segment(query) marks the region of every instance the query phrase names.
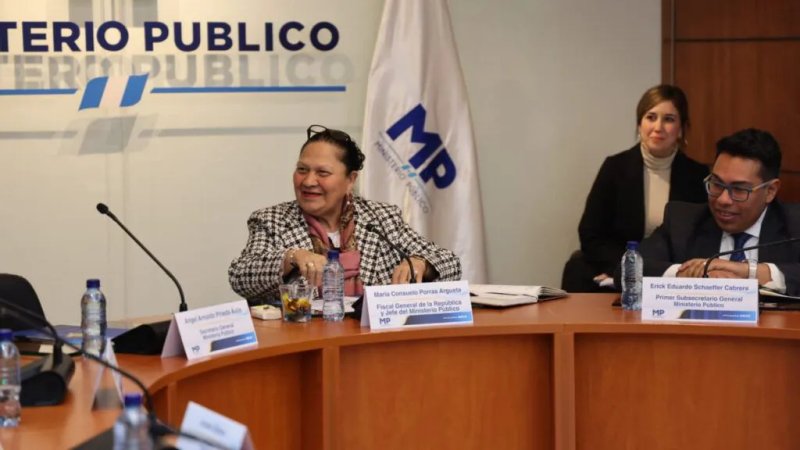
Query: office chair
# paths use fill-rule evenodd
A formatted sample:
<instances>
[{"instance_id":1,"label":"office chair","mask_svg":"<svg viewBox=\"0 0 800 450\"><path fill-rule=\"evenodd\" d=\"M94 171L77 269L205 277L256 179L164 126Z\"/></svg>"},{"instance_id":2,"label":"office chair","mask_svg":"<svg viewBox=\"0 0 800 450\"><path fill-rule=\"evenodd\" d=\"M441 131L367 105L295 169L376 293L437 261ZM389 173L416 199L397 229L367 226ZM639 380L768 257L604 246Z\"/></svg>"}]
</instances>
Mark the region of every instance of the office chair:
<instances>
[{"instance_id":1,"label":"office chair","mask_svg":"<svg viewBox=\"0 0 800 450\"><path fill-rule=\"evenodd\" d=\"M24 278L20 276L11 274L0 274L0 297L16 304L35 314L45 317L43 309L39 299L31 284ZM15 330L29 329L33 327L26 322L24 322L11 314L8 313L0 315L0 327Z\"/></svg>"}]
</instances>

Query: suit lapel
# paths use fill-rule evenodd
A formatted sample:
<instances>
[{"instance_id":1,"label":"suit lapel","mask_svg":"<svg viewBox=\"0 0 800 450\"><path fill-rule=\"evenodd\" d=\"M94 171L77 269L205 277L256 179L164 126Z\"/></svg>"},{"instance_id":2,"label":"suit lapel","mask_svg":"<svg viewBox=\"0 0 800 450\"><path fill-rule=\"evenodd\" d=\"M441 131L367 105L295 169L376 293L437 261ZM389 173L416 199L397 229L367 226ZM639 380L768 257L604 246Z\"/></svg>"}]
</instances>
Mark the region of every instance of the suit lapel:
<instances>
[{"instance_id":1,"label":"suit lapel","mask_svg":"<svg viewBox=\"0 0 800 450\"><path fill-rule=\"evenodd\" d=\"M623 196L628 198L622 203L631 208L626 214L632 225L632 230L638 235L643 234L645 229L645 213L644 180L644 162L641 154L640 143L633 147L636 151L632 154L633 156L629 162L628 173L629 182L623 184L626 186L639 186L642 188L632 189L624 189L622 192Z\"/></svg>"},{"instance_id":2,"label":"suit lapel","mask_svg":"<svg viewBox=\"0 0 800 450\"><path fill-rule=\"evenodd\" d=\"M788 238L786 231L785 224L777 205L771 204L768 207L761 229L759 239L759 244L764 244ZM787 261L791 259L792 245L777 245L768 247L759 250L759 260L764 262L781 261Z\"/></svg>"},{"instance_id":3,"label":"suit lapel","mask_svg":"<svg viewBox=\"0 0 800 450\"><path fill-rule=\"evenodd\" d=\"M669 200L671 201L688 198L688 195L684 192L685 188L685 180L680 179L681 174L685 173L684 164L685 166L685 158L679 150L675 156L670 173L670 185Z\"/></svg>"},{"instance_id":4,"label":"suit lapel","mask_svg":"<svg viewBox=\"0 0 800 450\"><path fill-rule=\"evenodd\" d=\"M698 226L695 240L689 251L689 258L707 258L719 252L723 232L716 224L711 214L707 211Z\"/></svg>"}]
</instances>

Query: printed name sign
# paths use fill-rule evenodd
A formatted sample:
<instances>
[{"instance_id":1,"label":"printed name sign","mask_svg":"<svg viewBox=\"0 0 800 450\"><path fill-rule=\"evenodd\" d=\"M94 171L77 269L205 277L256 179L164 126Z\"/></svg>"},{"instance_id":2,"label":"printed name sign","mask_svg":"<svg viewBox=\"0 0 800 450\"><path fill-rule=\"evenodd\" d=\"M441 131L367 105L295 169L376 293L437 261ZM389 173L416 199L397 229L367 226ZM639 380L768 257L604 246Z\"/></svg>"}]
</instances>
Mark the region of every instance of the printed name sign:
<instances>
[{"instance_id":1,"label":"printed name sign","mask_svg":"<svg viewBox=\"0 0 800 450\"><path fill-rule=\"evenodd\" d=\"M717 279L644 277L643 282L642 320L734 322L739 323L758 323L758 282L754 279Z\"/></svg>"},{"instance_id":2,"label":"printed name sign","mask_svg":"<svg viewBox=\"0 0 800 450\"><path fill-rule=\"evenodd\" d=\"M175 313L171 322L161 357L178 356L184 354L191 360L209 355L229 351L244 346L257 345L257 340L247 300L240 300L233 302Z\"/></svg>"},{"instance_id":3,"label":"printed name sign","mask_svg":"<svg viewBox=\"0 0 800 450\"><path fill-rule=\"evenodd\" d=\"M369 326L372 330L453 324L471 324L473 320L472 308L469 296L468 281L463 281L377 286L365 287L364 300L362 311L361 326Z\"/></svg>"},{"instance_id":4,"label":"printed name sign","mask_svg":"<svg viewBox=\"0 0 800 450\"><path fill-rule=\"evenodd\" d=\"M180 436L175 445L182 450L205 450L212 448L243 450L252 450L254 446L246 426L192 401L189 401L181 426L181 432L185 434ZM198 438L193 440L189 435ZM202 443L199 439L206 441Z\"/></svg>"}]
</instances>

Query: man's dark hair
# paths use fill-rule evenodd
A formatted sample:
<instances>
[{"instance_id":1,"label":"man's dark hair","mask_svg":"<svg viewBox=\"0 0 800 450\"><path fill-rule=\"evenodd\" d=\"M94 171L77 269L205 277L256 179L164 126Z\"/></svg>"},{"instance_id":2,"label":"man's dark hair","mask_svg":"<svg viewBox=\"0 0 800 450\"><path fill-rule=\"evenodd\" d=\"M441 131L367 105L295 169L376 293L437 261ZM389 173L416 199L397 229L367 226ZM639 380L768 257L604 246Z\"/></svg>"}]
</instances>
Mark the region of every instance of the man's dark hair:
<instances>
[{"instance_id":1,"label":"man's dark hair","mask_svg":"<svg viewBox=\"0 0 800 450\"><path fill-rule=\"evenodd\" d=\"M764 182L779 177L781 162L781 151L778 143L770 133L759 129L750 128L742 130L721 139L716 143L716 157L723 153L743 158L755 160L761 162L761 169L759 174Z\"/></svg>"}]
</instances>

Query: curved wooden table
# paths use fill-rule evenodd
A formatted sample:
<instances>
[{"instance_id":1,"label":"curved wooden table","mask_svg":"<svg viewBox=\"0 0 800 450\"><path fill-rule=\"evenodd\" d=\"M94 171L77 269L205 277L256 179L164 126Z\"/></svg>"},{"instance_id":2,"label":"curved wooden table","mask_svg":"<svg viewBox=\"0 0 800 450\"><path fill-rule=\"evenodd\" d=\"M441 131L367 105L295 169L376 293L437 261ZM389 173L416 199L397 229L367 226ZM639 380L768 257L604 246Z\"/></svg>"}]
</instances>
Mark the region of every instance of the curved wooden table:
<instances>
[{"instance_id":1,"label":"curved wooden table","mask_svg":"<svg viewBox=\"0 0 800 450\"><path fill-rule=\"evenodd\" d=\"M474 325L384 332L363 331L353 319L336 324L315 320L307 324L256 321L259 346L190 363L183 359L119 355L120 364L142 378L153 393L159 417L174 425L179 424L188 400L196 401L248 425L257 448L354 449L430 448L575 449L784 449L800 447L800 352L800 313L763 312L758 326L641 323L638 314L609 307L613 295L578 294L566 299L504 310L476 310ZM20 429L0 431L0 438L5 449L65 448L75 445L113 425L118 411L89 412L91 385L88 361L80 361L64 406L25 409Z\"/></svg>"}]
</instances>

